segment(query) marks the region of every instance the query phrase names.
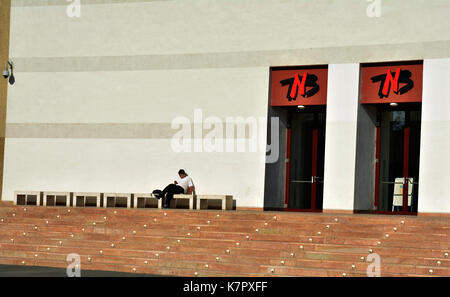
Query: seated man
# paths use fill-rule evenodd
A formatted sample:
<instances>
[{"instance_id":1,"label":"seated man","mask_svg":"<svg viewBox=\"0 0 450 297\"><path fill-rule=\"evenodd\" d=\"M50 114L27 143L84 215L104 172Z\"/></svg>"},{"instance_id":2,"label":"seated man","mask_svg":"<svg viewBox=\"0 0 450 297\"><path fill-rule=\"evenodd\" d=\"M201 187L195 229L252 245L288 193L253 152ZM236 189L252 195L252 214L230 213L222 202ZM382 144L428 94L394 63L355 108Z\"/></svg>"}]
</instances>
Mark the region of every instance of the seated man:
<instances>
[{"instance_id":1,"label":"seated man","mask_svg":"<svg viewBox=\"0 0 450 297\"><path fill-rule=\"evenodd\" d=\"M194 190L194 185L192 180L186 173L183 169L178 170L179 178L175 180L173 184L169 184L163 191L157 190L153 190L153 194L159 199L166 197L166 200L164 204L163 208L167 208L170 207L170 202L174 194L192 194Z\"/></svg>"}]
</instances>

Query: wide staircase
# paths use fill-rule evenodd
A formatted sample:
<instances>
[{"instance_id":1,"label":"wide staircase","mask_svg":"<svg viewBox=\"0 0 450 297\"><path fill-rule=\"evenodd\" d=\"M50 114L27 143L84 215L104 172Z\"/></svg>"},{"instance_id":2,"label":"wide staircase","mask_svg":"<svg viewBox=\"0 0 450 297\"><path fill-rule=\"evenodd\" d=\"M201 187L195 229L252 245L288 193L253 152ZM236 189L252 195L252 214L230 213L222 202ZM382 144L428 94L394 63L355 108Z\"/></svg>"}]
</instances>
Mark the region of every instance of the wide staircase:
<instances>
[{"instance_id":1,"label":"wide staircase","mask_svg":"<svg viewBox=\"0 0 450 297\"><path fill-rule=\"evenodd\" d=\"M298 276L340 277L345 276L367 276L367 269L378 255L381 262L381 276L450 276L450 219L445 217L425 217L370 215L349 215L281 212L219 211L210 210L196 211L173 209L160 210L154 209L86 208L46 207L0 205L0 264L57 267L66 268L69 263L66 257L73 252L81 256L81 271L88 270L116 271L143 274L192 277L227 276L253 277Z\"/></svg>"}]
</instances>

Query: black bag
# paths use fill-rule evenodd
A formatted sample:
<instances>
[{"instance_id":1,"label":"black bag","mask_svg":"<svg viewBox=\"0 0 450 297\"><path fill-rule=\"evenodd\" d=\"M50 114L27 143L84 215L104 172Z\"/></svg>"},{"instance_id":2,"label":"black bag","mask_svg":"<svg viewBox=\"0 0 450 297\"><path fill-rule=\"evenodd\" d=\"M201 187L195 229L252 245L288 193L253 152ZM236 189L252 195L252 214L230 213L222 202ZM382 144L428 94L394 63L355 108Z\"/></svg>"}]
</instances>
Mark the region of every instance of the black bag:
<instances>
[{"instance_id":1,"label":"black bag","mask_svg":"<svg viewBox=\"0 0 450 297\"><path fill-rule=\"evenodd\" d=\"M157 189L153 191L152 194L159 199L163 198L162 197L162 191Z\"/></svg>"}]
</instances>

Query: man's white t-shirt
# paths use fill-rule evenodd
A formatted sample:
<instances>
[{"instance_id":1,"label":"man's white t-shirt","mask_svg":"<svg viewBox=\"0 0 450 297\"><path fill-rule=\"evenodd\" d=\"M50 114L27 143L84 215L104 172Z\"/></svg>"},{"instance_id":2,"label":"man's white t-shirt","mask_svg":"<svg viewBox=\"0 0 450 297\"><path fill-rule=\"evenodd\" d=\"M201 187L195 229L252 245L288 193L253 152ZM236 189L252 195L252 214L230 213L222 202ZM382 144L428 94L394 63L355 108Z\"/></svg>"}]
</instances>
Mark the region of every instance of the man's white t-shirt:
<instances>
[{"instance_id":1,"label":"man's white t-shirt","mask_svg":"<svg viewBox=\"0 0 450 297\"><path fill-rule=\"evenodd\" d=\"M177 185L181 186L184 190L184 193L188 193L189 186L190 187L194 187L194 185L192 179L188 176L183 177L185 178L180 178L180 177L176 179Z\"/></svg>"}]
</instances>

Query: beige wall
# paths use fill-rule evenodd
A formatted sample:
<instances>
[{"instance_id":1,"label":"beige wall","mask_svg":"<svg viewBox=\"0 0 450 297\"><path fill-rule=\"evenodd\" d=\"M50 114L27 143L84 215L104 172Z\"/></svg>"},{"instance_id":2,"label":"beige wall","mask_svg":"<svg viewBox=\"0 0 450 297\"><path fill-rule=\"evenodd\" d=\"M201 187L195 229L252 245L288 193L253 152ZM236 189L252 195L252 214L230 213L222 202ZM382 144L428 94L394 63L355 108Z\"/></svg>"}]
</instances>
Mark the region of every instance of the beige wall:
<instances>
[{"instance_id":1,"label":"beige wall","mask_svg":"<svg viewBox=\"0 0 450 297\"><path fill-rule=\"evenodd\" d=\"M315 57L315 48L327 48L321 55L307 62L312 63L338 63L344 59L349 59L362 51L368 59L386 55L407 57L439 54L441 46L409 46L409 51L404 51L402 44L445 42L447 49L450 38L450 25L448 21L448 0L408 0L382 1L381 18L369 18L366 14L367 0L348 0L344 1L324 0L223 0L137 1L133 0L111 1L82 1L81 18L68 18L65 12L68 1L43 1L39 6L32 1L13 1L12 45L11 50L15 58L38 57L82 57L204 54L219 53L264 52L294 50L303 54L308 51ZM367 46L390 45L389 52L379 53L373 51L367 52ZM210 63L214 65L217 61L213 59ZM334 55L326 57L326 52Z\"/></svg>"},{"instance_id":2,"label":"beige wall","mask_svg":"<svg viewBox=\"0 0 450 297\"><path fill-rule=\"evenodd\" d=\"M12 200L14 190L115 191L147 191L172 181L177 170L182 166L192 175L202 193L233 193L240 207L262 207L264 199L264 153L174 154L168 140L177 132L168 127L176 116L193 117L194 108L201 108L205 116L267 117L269 66L354 63L447 57L450 50L450 29L447 0L407 0L383 1L381 18L370 18L366 15L367 1L363 0L190 0L168 1L146 0L102 0L82 1L81 18L69 18L66 14L67 0L32 1L28 0L12 0L12 6L10 54L16 65L16 85L9 88L6 134L5 173L3 194L5 200Z\"/></svg>"}]
</instances>

